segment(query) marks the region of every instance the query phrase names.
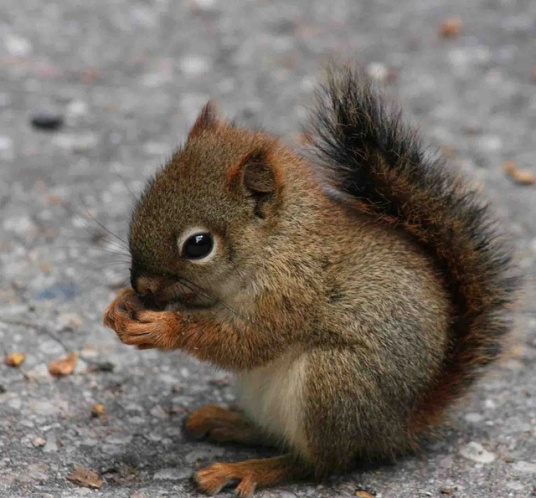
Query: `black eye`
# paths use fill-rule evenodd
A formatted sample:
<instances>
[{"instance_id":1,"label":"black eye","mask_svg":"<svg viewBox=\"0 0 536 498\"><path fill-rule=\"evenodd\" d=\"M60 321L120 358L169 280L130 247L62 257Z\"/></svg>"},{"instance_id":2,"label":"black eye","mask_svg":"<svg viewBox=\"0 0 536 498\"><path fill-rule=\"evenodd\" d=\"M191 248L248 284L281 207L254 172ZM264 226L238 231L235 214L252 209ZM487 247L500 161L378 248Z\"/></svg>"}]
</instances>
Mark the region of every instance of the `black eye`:
<instances>
[{"instance_id":1,"label":"black eye","mask_svg":"<svg viewBox=\"0 0 536 498\"><path fill-rule=\"evenodd\" d=\"M187 258L192 260L201 259L209 255L213 249L214 245L214 241L212 235L209 233L200 233L191 236L186 240L183 246L183 256Z\"/></svg>"}]
</instances>

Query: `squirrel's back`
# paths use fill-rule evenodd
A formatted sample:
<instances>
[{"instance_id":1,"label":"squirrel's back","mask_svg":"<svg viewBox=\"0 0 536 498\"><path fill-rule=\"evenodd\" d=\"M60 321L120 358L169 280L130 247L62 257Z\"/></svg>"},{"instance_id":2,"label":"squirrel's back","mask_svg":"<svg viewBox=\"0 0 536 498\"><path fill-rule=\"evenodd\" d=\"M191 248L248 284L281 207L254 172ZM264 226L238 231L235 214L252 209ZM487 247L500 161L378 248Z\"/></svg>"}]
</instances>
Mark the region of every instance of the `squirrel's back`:
<instances>
[{"instance_id":1,"label":"squirrel's back","mask_svg":"<svg viewBox=\"0 0 536 498\"><path fill-rule=\"evenodd\" d=\"M511 273L511 254L496 229L496 223L477 191L468 187L444 161L428 158L414 131L400 124L400 112L388 109L366 78L358 71L344 67L330 72L326 83L319 94L312 124L307 133L314 152L319 159L320 171L327 181L333 198L352 205L355 210L366 213L381 222L405 231L432 257L445 282L453 311L445 359L430 388L417 401L412 413L410 432L416 435L434 425L450 402L460 396L477 377L482 367L498 357L502 348L502 339L510 328L508 313L517 279Z\"/></svg>"}]
</instances>

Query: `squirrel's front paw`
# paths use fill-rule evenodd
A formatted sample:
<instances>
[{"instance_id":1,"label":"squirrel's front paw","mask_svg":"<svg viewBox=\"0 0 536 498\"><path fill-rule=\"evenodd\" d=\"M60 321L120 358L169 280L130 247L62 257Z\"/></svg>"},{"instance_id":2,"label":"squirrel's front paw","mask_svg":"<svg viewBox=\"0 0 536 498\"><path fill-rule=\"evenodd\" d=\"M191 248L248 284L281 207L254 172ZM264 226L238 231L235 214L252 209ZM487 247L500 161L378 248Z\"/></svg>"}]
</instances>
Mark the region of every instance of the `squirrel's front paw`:
<instances>
[{"instance_id":1,"label":"squirrel's front paw","mask_svg":"<svg viewBox=\"0 0 536 498\"><path fill-rule=\"evenodd\" d=\"M120 290L114 301L109 305L104 314L103 321L104 325L114 330L123 343L136 346L140 349L158 348L165 349L170 349L174 347L175 340L178 327L178 321L176 316L173 312L163 311L153 311L145 309L140 299L132 289L127 288Z\"/></svg>"}]
</instances>

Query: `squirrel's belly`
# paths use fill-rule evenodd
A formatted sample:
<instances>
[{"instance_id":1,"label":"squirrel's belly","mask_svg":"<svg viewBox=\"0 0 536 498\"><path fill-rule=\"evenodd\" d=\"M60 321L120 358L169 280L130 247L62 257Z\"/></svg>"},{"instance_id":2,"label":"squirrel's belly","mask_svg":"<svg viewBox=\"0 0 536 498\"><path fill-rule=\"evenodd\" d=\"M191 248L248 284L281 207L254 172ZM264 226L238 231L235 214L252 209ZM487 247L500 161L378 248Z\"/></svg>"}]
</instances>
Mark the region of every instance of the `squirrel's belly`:
<instances>
[{"instance_id":1,"label":"squirrel's belly","mask_svg":"<svg viewBox=\"0 0 536 498\"><path fill-rule=\"evenodd\" d=\"M306 353L291 351L280 358L264 366L241 373L237 375L240 400L240 404L247 416L251 419L273 438L284 443L302 456L307 458L308 454L307 441L304 428L305 384L307 357Z\"/></svg>"}]
</instances>

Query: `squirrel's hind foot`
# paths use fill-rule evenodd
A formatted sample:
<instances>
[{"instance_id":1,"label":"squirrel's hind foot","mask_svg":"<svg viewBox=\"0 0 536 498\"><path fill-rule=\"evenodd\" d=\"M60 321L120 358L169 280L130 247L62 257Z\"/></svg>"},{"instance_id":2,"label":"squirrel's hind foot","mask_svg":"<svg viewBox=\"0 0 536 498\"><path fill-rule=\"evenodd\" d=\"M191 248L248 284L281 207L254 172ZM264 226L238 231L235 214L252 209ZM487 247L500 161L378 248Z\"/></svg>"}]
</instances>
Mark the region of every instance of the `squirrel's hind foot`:
<instances>
[{"instance_id":1,"label":"squirrel's hind foot","mask_svg":"<svg viewBox=\"0 0 536 498\"><path fill-rule=\"evenodd\" d=\"M258 445L264 443L263 438L259 430L252 424L238 411L227 409L214 404L210 404L193 411L187 419L184 427L187 434L195 438L206 438L217 443L236 443L248 445Z\"/></svg>"},{"instance_id":2,"label":"squirrel's hind foot","mask_svg":"<svg viewBox=\"0 0 536 498\"><path fill-rule=\"evenodd\" d=\"M307 471L303 465L297 462L289 454L277 457L249 460L233 463L216 463L202 469L194 474L193 478L198 488L205 493L210 494L218 493L222 488L237 482L235 494L243 498L250 497L257 488L267 487L291 480L306 477Z\"/></svg>"}]
</instances>

